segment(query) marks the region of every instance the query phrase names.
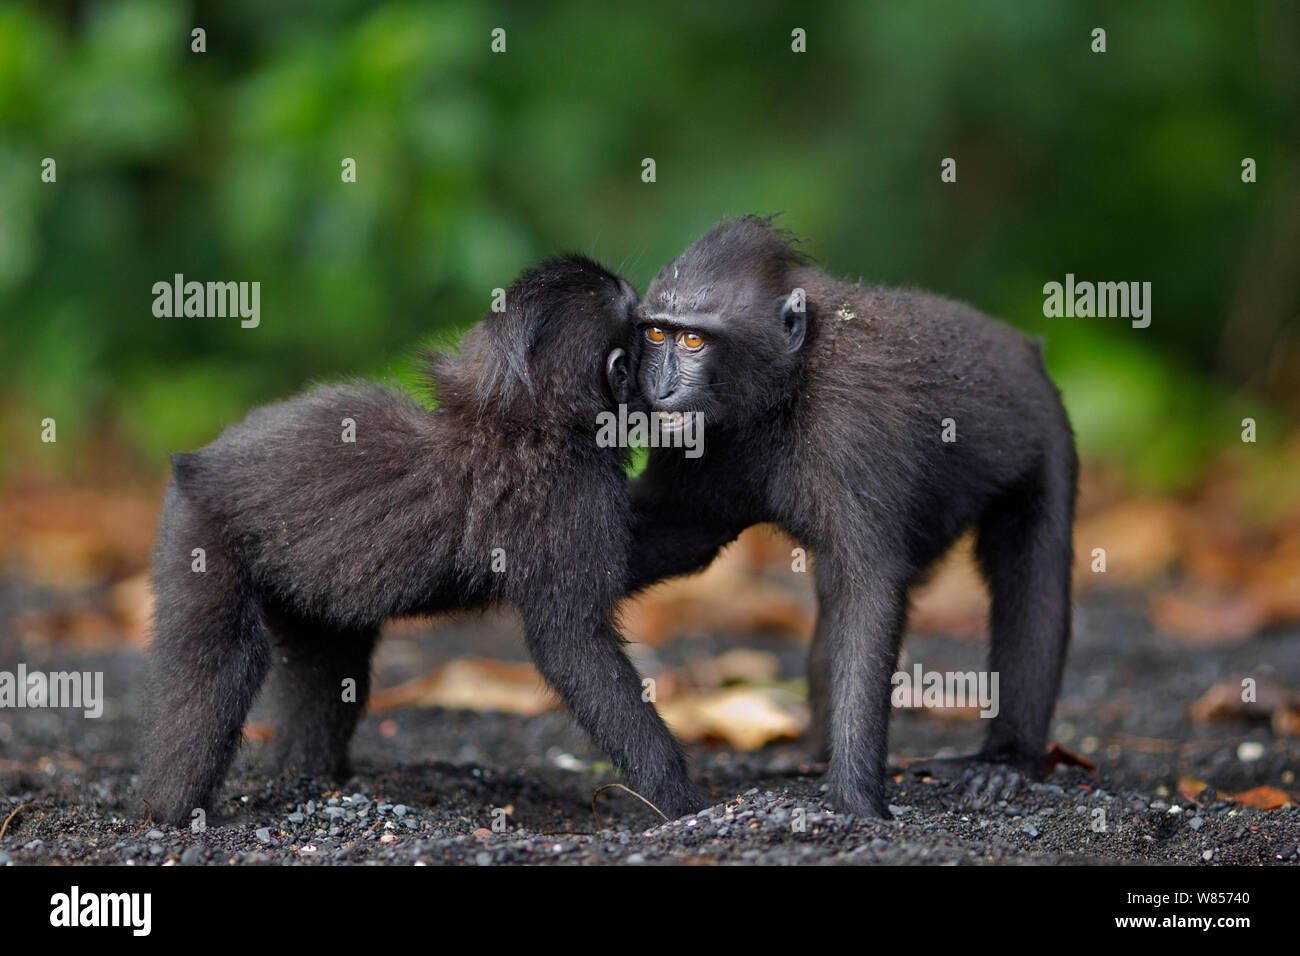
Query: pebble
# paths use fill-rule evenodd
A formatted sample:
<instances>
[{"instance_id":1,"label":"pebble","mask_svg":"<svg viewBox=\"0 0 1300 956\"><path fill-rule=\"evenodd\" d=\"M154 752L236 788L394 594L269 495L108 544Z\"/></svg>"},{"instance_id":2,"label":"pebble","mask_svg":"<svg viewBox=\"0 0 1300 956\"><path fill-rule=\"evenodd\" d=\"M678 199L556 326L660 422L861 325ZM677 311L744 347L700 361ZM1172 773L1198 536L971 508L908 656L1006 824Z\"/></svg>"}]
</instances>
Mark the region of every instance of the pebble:
<instances>
[{"instance_id":1,"label":"pebble","mask_svg":"<svg viewBox=\"0 0 1300 956\"><path fill-rule=\"evenodd\" d=\"M1039 830L1031 823L1027 823L1022 827L1022 831L1032 838L1035 838L1039 836Z\"/></svg>"},{"instance_id":2,"label":"pebble","mask_svg":"<svg viewBox=\"0 0 1300 956\"><path fill-rule=\"evenodd\" d=\"M7 852L0 850L0 866L4 866L11 862L11 856Z\"/></svg>"},{"instance_id":3,"label":"pebble","mask_svg":"<svg viewBox=\"0 0 1300 956\"><path fill-rule=\"evenodd\" d=\"M288 815L287 820L293 824L301 824L305 822L306 818L304 814L300 812L295 812Z\"/></svg>"},{"instance_id":4,"label":"pebble","mask_svg":"<svg viewBox=\"0 0 1300 956\"><path fill-rule=\"evenodd\" d=\"M184 851L180 861L182 865L197 865L201 860L201 850L197 847L191 846Z\"/></svg>"},{"instance_id":5,"label":"pebble","mask_svg":"<svg viewBox=\"0 0 1300 956\"><path fill-rule=\"evenodd\" d=\"M153 829L147 835L148 839L156 841L164 839L165 835L161 830Z\"/></svg>"},{"instance_id":6,"label":"pebble","mask_svg":"<svg viewBox=\"0 0 1300 956\"><path fill-rule=\"evenodd\" d=\"M399 804L392 807L392 811L397 817L402 818L408 813L410 808L404 805Z\"/></svg>"},{"instance_id":7,"label":"pebble","mask_svg":"<svg viewBox=\"0 0 1300 956\"><path fill-rule=\"evenodd\" d=\"M1237 756L1240 761L1248 763L1258 761L1265 755L1266 749L1263 743L1256 741L1244 741L1237 748Z\"/></svg>"},{"instance_id":8,"label":"pebble","mask_svg":"<svg viewBox=\"0 0 1300 956\"><path fill-rule=\"evenodd\" d=\"M269 828L260 828L255 831L255 836L260 843L267 844L273 843L272 842L271 834Z\"/></svg>"},{"instance_id":9,"label":"pebble","mask_svg":"<svg viewBox=\"0 0 1300 956\"><path fill-rule=\"evenodd\" d=\"M1188 822L1189 827L1194 831L1199 831L1204 822L1202 817L1198 815L1190 819Z\"/></svg>"}]
</instances>

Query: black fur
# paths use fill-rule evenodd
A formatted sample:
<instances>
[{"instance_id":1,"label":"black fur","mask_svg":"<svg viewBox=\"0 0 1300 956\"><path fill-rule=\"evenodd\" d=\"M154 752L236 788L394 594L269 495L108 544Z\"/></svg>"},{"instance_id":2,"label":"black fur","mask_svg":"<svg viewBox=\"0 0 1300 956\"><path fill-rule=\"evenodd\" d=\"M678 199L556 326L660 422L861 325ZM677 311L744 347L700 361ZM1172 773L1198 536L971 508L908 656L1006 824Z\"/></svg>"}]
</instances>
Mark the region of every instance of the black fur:
<instances>
[{"instance_id":1,"label":"black fur","mask_svg":"<svg viewBox=\"0 0 1300 956\"><path fill-rule=\"evenodd\" d=\"M144 794L158 819L179 824L196 808L209 806L237 749L247 712L269 667L275 663L278 716L276 752L283 767L316 776L345 773L348 742L366 699L371 655L381 623L387 618L513 603L521 612L531 657L577 721L628 775L629 784L671 816L697 811L705 803L687 776L683 754L651 704L643 703L640 677L624 653L613 612L626 587L630 510L621 449L596 447L596 415L628 399L630 318L637 299L629 284L581 257L562 257L524 274L507 293L507 312L489 315L466 335L458 352L433 356L430 371L439 406L430 413L401 393L370 384L324 387L292 400L259 408L198 453L175 455L155 552L156 631L151 653L152 722L147 738ZM194 548L206 549L206 571L190 570ZM357 681L356 702L343 702L343 680ZM344 418L355 420L355 443L342 441ZM504 549L505 572L493 572L493 550Z\"/></svg>"},{"instance_id":2,"label":"black fur","mask_svg":"<svg viewBox=\"0 0 1300 956\"><path fill-rule=\"evenodd\" d=\"M808 666L815 732L829 752L830 797L836 806L855 813L883 815L890 690L911 586L969 525L978 527L978 553L992 596L991 669L1000 674L1000 713L992 719L980 759L1031 769L1041 761L1069 637L1073 516L1078 466L1070 426L1035 342L964 305L923 293L838 283L807 264L788 239L762 219L751 217L720 223L659 273L643 301L637 324L664 342L639 337L641 389L656 410L704 412L704 455L692 460L676 449L656 449L633 493L636 516L632 587L704 566L745 527L772 521L812 550L820 612ZM942 421L955 420L957 442L941 442ZM691 351L681 337L689 330L704 336L704 346ZM806 312L790 299L796 287L806 292Z\"/></svg>"}]
</instances>

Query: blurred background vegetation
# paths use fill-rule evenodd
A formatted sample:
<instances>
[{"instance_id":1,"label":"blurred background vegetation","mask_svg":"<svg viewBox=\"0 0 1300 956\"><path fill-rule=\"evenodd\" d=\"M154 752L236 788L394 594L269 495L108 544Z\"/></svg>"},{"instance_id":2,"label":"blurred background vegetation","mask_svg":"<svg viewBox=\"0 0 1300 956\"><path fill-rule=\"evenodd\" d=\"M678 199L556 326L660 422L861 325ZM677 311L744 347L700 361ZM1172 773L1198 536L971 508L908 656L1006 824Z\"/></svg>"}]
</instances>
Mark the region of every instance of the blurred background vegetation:
<instances>
[{"instance_id":1,"label":"blurred background vegetation","mask_svg":"<svg viewBox=\"0 0 1300 956\"><path fill-rule=\"evenodd\" d=\"M0 482L37 474L89 479L107 456L142 474L165 474L165 451L199 446L259 402L350 373L411 380L411 354L476 322L496 288L542 256L572 248L596 256L643 288L658 269L720 217L774 211L831 273L938 290L1042 335L1088 460L1116 463L1136 484L1165 490L1185 485L1255 417L1266 453L1300 418L1300 6L1290 2L962 3L831 2L810 7L755 0L727 8L670 0L634 7L565 3L168 2L41 3L0 5ZM1153 324L1140 331L1121 319L1043 319L1043 285L1070 272L1080 279L1153 283ZM177 272L195 280L261 281L261 327L245 330L233 319L155 318L151 285ZM58 420L58 445L38 441L43 417ZM957 159L958 183L940 183L941 158ZM57 159L58 183L40 182L42 158ZM807 30L807 54L791 53L792 28ZM342 158L356 158L357 183L340 182ZM1107 53L1091 53L1091 30L1107 29ZM1258 183L1241 182L1242 158L1257 160ZM207 53L190 52L193 27L206 29ZM494 27L506 29L507 53L489 51ZM641 182L642 158L656 159L657 183Z\"/></svg>"}]
</instances>

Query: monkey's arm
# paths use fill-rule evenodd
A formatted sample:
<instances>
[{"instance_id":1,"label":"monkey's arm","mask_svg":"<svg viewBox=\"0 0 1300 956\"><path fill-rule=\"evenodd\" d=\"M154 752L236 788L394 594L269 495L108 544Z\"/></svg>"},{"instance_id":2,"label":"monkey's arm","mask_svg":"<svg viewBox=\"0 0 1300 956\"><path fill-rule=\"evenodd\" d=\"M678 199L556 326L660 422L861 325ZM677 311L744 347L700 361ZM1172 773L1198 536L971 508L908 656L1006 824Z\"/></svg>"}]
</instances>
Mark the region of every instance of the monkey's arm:
<instances>
[{"instance_id":1,"label":"monkey's arm","mask_svg":"<svg viewBox=\"0 0 1300 956\"><path fill-rule=\"evenodd\" d=\"M724 520L683 521L681 504L676 498L661 494L655 484L643 478L631 482L632 514L632 545L628 560L627 594L635 593L663 579L702 570L712 562L722 548L734 540L746 525Z\"/></svg>"},{"instance_id":2,"label":"monkey's arm","mask_svg":"<svg viewBox=\"0 0 1300 956\"><path fill-rule=\"evenodd\" d=\"M517 580L507 580L508 594L522 614L526 644L539 671L564 702L571 716L626 774L628 784L672 819L701 809L707 802L689 778L683 750L655 710L654 699L627 655L613 620L613 609L619 597L625 536L615 531L627 518L615 502L572 495L548 514L557 529L548 541L540 532L532 537L542 549L531 558L533 565ZM584 519L605 532L582 536L566 531L584 527ZM585 546L584 560L574 561L568 556Z\"/></svg>"}]
</instances>

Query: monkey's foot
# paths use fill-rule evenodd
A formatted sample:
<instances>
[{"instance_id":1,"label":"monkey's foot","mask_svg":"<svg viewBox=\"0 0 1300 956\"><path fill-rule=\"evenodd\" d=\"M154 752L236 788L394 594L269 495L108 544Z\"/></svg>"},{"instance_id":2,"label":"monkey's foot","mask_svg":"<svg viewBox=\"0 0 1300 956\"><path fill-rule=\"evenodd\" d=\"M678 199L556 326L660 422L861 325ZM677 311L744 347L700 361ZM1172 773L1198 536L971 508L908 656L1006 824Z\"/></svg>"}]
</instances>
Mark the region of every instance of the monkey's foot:
<instances>
[{"instance_id":1,"label":"monkey's foot","mask_svg":"<svg viewBox=\"0 0 1300 956\"><path fill-rule=\"evenodd\" d=\"M1042 775L1042 761L1031 758L1018 757L1004 758L978 754L964 757L938 759L922 761L908 765L905 772L910 777L924 777L949 782L958 806L974 809L984 809L1002 800L1011 800L1024 789L1028 782Z\"/></svg>"},{"instance_id":2,"label":"monkey's foot","mask_svg":"<svg viewBox=\"0 0 1300 956\"><path fill-rule=\"evenodd\" d=\"M836 811L864 819L892 819L891 815L888 811L883 796L867 792L864 788L844 786L832 781L826 798L831 807Z\"/></svg>"}]
</instances>

